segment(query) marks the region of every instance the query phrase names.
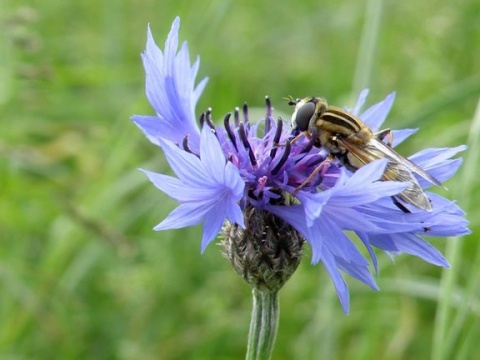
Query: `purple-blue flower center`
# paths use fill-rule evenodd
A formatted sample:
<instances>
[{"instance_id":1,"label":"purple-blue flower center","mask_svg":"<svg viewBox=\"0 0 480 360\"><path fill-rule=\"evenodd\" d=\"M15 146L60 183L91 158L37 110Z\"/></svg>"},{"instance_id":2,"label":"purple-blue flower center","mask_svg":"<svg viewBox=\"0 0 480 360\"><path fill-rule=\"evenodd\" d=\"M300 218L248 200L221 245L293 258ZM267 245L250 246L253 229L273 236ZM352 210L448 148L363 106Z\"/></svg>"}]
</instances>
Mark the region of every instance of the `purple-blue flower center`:
<instances>
[{"instance_id":1,"label":"purple-blue flower center","mask_svg":"<svg viewBox=\"0 0 480 360\"><path fill-rule=\"evenodd\" d=\"M238 108L233 112L226 115L223 121L223 127L216 127L212 119L212 113L210 109L200 115L200 127L208 126L216 136L227 160L233 163L239 170L241 176L245 183L246 201L241 205L246 206L247 202L256 207L264 208L266 204L278 204L284 201L282 192L288 192L294 194L298 191L317 192L319 188L324 190L333 186L340 173L340 169L336 163L332 163L325 152L313 146L313 140L305 137L294 142L290 141L297 135L289 123L279 118L275 121L272 115L273 111L270 100L266 98L266 117L255 123L249 122L248 105L244 104L241 114ZM188 137L184 138L183 147L186 151L190 151L188 144ZM315 171L315 176L310 176Z\"/></svg>"}]
</instances>

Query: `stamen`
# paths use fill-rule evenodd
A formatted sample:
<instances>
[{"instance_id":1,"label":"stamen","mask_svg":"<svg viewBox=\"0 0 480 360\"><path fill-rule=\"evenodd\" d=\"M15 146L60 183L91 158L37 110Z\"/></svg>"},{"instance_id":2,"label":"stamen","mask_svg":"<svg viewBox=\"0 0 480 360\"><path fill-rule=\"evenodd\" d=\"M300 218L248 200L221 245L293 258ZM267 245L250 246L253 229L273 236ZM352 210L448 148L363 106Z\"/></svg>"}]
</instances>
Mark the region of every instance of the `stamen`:
<instances>
[{"instance_id":1,"label":"stamen","mask_svg":"<svg viewBox=\"0 0 480 360\"><path fill-rule=\"evenodd\" d=\"M271 102L268 96L265 97L266 109L266 113L267 117L271 117L273 113L273 109L271 103Z\"/></svg>"},{"instance_id":2,"label":"stamen","mask_svg":"<svg viewBox=\"0 0 480 360\"><path fill-rule=\"evenodd\" d=\"M257 191L263 191L268 181L268 177L266 176L261 176L257 181Z\"/></svg>"},{"instance_id":3,"label":"stamen","mask_svg":"<svg viewBox=\"0 0 480 360\"><path fill-rule=\"evenodd\" d=\"M292 194L295 196L299 191L308 185L312 185L314 184L310 184L316 176L320 173L322 173L325 165L324 166L326 159L325 161L319 164L310 174L307 178L301 185L296 188ZM329 165L330 164L326 165L329 166Z\"/></svg>"},{"instance_id":4,"label":"stamen","mask_svg":"<svg viewBox=\"0 0 480 360\"><path fill-rule=\"evenodd\" d=\"M284 152L280 160L277 164L273 169L271 173L273 174L271 175L276 175L282 167L286 162L288 158L289 154L290 156L291 146L290 141L287 141L286 143Z\"/></svg>"},{"instance_id":5,"label":"stamen","mask_svg":"<svg viewBox=\"0 0 480 360\"><path fill-rule=\"evenodd\" d=\"M248 196L253 199L256 200L258 200L257 194L256 196L253 189L249 189L248 192Z\"/></svg>"},{"instance_id":6,"label":"stamen","mask_svg":"<svg viewBox=\"0 0 480 360\"><path fill-rule=\"evenodd\" d=\"M310 151L315 145L315 138L310 136L309 140L298 154L299 155L305 154L303 155L305 156L300 156L296 158L295 163L302 161L306 155L307 156ZM304 136L301 132L290 141L293 142L297 142L300 138ZM320 158L318 162L322 162L324 160Z\"/></svg>"},{"instance_id":7,"label":"stamen","mask_svg":"<svg viewBox=\"0 0 480 360\"><path fill-rule=\"evenodd\" d=\"M308 153L313 147L315 142L315 138L313 137L311 137L308 142L304 147L301 152L302 153Z\"/></svg>"},{"instance_id":8,"label":"stamen","mask_svg":"<svg viewBox=\"0 0 480 360\"><path fill-rule=\"evenodd\" d=\"M206 113L202 112L199 119L200 127L202 130L205 122L205 114Z\"/></svg>"},{"instance_id":9,"label":"stamen","mask_svg":"<svg viewBox=\"0 0 480 360\"><path fill-rule=\"evenodd\" d=\"M267 111L267 112L265 115L265 134L266 136L272 127L272 103L270 102L270 98L267 96L265 96L265 107Z\"/></svg>"},{"instance_id":10,"label":"stamen","mask_svg":"<svg viewBox=\"0 0 480 360\"><path fill-rule=\"evenodd\" d=\"M186 152L190 153L194 154L193 153L189 147L188 143L188 139L189 137L187 134L183 139L182 144L183 148ZM196 155L195 153L194 155Z\"/></svg>"},{"instance_id":11,"label":"stamen","mask_svg":"<svg viewBox=\"0 0 480 360\"><path fill-rule=\"evenodd\" d=\"M231 128L229 121L231 116L231 113L227 113L224 119L224 126L228 136L230 140L234 146L236 151L238 152L238 148L237 147L235 134Z\"/></svg>"},{"instance_id":12,"label":"stamen","mask_svg":"<svg viewBox=\"0 0 480 360\"><path fill-rule=\"evenodd\" d=\"M255 156L252 149L247 137L245 129L245 124L241 123L240 122L238 133L242 142L244 146L248 151L250 161L253 167L257 165L257 160L256 162Z\"/></svg>"},{"instance_id":13,"label":"stamen","mask_svg":"<svg viewBox=\"0 0 480 360\"><path fill-rule=\"evenodd\" d=\"M188 135L185 135L182 142L183 150L184 150L189 153L194 155L198 158L200 158L200 155L194 153L190 148L190 146L188 146Z\"/></svg>"},{"instance_id":14,"label":"stamen","mask_svg":"<svg viewBox=\"0 0 480 360\"><path fill-rule=\"evenodd\" d=\"M248 110L248 106L246 102L243 105L242 109L243 113L244 123L248 123L249 121Z\"/></svg>"},{"instance_id":15,"label":"stamen","mask_svg":"<svg viewBox=\"0 0 480 360\"><path fill-rule=\"evenodd\" d=\"M318 167L316 166L322 163L325 163L326 159L321 157L317 157L312 160L308 162L308 166L309 168L314 167ZM303 157L300 160L296 161L295 162L296 165ZM323 174L322 175L323 177Z\"/></svg>"},{"instance_id":16,"label":"stamen","mask_svg":"<svg viewBox=\"0 0 480 360\"><path fill-rule=\"evenodd\" d=\"M216 129L211 116L212 110L211 108L208 108L206 113L205 116L205 120L206 124L213 130L216 131Z\"/></svg>"},{"instance_id":17,"label":"stamen","mask_svg":"<svg viewBox=\"0 0 480 360\"><path fill-rule=\"evenodd\" d=\"M265 119L264 136L266 136L270 130L271 128L271 117L268 117L268 115Z\"/></svg>"},{"instance_id":18,"label":"stamen","mask_svg":"<svg viewBox=\"0 0 480 360\"><path fill-rule=\"evenodd\" d=\"M406 213L411 213L411 211L404 205L394 196L391 196L392 199L394 204L403 212Z\"/></svg>"},{"instance_id":19,"label":"stamen","mask_svg":"<svg viewBox=\"0 0 480 360\"><path fill-rule=\"evenodd\" d=\"M238 127L240 123L239 110L239 109L237 106L234 111L234 122L236 127Z\"/></svg>"},{"instance_id":20,"label":"stamen","mask_svg":"<svg viewBox=\"0 0 480 360\"><path fill-rule=\"evenodd\" d=\"M274 158L276 154L277 150L277 145L278 147L280 139L282 132L283 126L283 122L281 118L282 117L279 117L277 122L277 126L275 135L273 140L272 149L270 153L270 158Z\"/></svg>"}]
</instances>

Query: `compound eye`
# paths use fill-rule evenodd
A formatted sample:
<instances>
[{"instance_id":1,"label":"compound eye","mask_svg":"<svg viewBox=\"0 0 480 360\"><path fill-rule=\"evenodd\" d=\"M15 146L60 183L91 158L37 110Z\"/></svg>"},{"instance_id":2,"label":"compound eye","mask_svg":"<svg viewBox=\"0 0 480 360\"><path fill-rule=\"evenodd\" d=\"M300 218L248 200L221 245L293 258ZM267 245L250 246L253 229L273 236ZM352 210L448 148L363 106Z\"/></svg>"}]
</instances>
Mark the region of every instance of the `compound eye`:
<instances>
[{"instance_id":1,"label":"compound eye","mask_svg":"<svg viewBox=\"0 0 480 360\"><path fill-rule=\"evenodd\" d=\"M293 126L297 129L301 131L307 131L310 123L310 121L314 114L316 106L314 102L309 101L300 106L294 113L292 119Z\"/></svg>"}]
</instances>

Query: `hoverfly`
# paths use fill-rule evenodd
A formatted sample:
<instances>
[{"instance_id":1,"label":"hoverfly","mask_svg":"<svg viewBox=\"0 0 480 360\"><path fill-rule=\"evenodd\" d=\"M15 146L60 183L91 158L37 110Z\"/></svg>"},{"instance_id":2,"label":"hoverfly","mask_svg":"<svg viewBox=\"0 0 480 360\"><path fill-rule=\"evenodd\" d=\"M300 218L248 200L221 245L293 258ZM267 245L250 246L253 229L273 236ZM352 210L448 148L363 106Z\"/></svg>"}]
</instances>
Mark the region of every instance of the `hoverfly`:
<instances>
[{"instance_id":1,"label":"hoverfly","mask_svg":"<svg viewBox=\"0 0 480 360\"><path fill-rule=\"evenodd\" d=\"M328 105L325 99L314 97L305 97L307 98L294 100L290 98L289 105L294 105L295 109L291 119L293 128L305 133L308 138L312 139L314 146L322 147L326 150L349 170L354 172L363 166L377 159L385 158L389 160L387 167L381 179L385 181L391 180L396 181L407 181L413 184L398 195L405 202L425 211L431 211L432 207L430 201L413 174L416 174L435 185L442 185L439 181L415 164L395 151L391 146L391 131L387 129L375 133L357 117L340 108ZM406 207L393 198L396 205L404 212L410 212ZM387 135L389 138L388 145L382 141Z\"/></svg>"}]
</instances>

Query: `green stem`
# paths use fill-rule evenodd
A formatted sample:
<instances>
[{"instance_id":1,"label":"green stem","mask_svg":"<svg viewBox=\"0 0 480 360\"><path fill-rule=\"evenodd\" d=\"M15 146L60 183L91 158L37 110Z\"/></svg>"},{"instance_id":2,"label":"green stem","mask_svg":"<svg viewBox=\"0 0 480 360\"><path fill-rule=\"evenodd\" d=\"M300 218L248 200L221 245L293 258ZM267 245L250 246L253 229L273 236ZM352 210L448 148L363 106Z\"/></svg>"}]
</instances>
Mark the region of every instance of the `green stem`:
<instances>
[{"instance_id":1,"label":"green stem","mask_svg":"<svg viewBox=\"0 0 480 360\"><path fill-rule=\"evenodd\" d=\"M374 65L374 62L381 22L382 12L382 0L368 0L364 17L364 23L357 57L356 66L353 84L353 88L354 94L358 94L363 89L368 88L370 83Z\"/></svg>"},{"instance_id":2,"label":"green stem","mask_svg":"<svg viewBox=\"0 0 480 360\"><path fill-rule=\"evenodd\" d=\"M252 290L253 302L253 306L249 334L246 360L267 360L271 358L275 342L278 327L279 309L278 291L263 291L255 288Z\"/></svg>"},{"instance_id":3,"label":"green stem","mask_svg":"<svg viewBox=\"0 0 480 360\"><path fill-rule=\"evenodd\" d=\"M461 249L462 243L459 238L449 238L447 242L447 247L445 253L450 262L451 268L443 271L441 283L441 292L439 298L434 330L432 354L431 358L434 360L441 360L449 358L452 350L451 342L456 339L451 337L454 335L452 328L452 320L454 316L452 305L452 301L454 293L454 289L460 273L461 257ZM480 99L479 99L470 129L467 142L469 151L465 157L465 161L463 165L461 180L462 182L457 199L468 209L472 208L470 203L471 195L477 176L477 166L479 159L479 154L477 150L480 145ZM458 315L462 317L463 308Z\"/></svg>"}]
</instances>

